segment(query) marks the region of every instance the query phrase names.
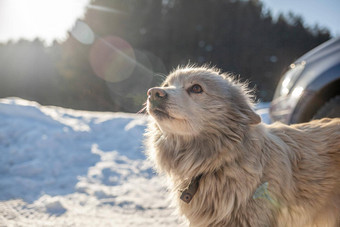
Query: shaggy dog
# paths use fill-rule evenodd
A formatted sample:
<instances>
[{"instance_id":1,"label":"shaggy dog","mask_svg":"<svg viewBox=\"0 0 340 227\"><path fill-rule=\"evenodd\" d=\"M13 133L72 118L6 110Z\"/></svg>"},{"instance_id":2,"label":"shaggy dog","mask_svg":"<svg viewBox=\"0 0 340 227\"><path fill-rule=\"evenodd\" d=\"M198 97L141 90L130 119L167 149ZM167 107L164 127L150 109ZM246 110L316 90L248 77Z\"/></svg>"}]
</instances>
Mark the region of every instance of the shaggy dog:
<instances>
[{"instance_id":1,"label":"shaggy dog","mask_svg":"<svg viewBox=\"0 0 340 227\"><path fill-rule=\"evenodd\" d=\"M315 227L340 226L340 119L325 119L289 126L277 123L270 125L262 124L260 118L252 109L251 100L244 85L215 69L204 67L187 67L177 69L168 76L161 87L151 88L148 92L147 111L152 117L146 134L148 154L155 164L160 173L165 173L171 182L170 187L180 211L189 221L191 226L229 226L270 227L274 226L295 227L311 226Z\"/></svg>"}]
</instances>

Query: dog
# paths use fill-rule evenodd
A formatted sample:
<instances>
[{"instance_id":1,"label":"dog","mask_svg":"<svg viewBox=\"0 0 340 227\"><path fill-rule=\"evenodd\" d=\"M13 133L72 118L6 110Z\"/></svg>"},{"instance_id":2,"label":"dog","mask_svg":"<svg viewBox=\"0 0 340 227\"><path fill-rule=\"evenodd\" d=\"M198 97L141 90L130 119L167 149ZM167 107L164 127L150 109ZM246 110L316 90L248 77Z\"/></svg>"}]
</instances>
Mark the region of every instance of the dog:
<instances>
[{"instance_id":1,"label":"dog","mask_svg":"<svg viewBox=\"0 0 340 227\"><path fill-rule=\"evenodd\" d=\"M191 226L198 227L238 226L261 227L301 227L305 226L322 227L331 227L340 226L340 119L323 119L289 126L279 123L268 125L262 123L259 115L254 112L252 98L246 85L236 80L231 76L215 68L188 66L176 68L160 86L149 89L146 109L151 118L146 131L147 156L155 163L155 169L170 180L169 188L180 213L185 216Z\"/></svg>"}]
</instances>

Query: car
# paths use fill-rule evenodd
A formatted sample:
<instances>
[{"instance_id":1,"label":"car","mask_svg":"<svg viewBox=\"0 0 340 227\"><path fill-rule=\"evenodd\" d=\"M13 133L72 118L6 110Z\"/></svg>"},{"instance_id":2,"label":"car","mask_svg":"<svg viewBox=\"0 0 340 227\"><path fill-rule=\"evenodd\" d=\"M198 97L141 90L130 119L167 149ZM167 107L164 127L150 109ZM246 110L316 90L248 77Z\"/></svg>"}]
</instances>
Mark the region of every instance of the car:
<instances>
[{"instance_id":1,"label":"car","mask_svg":"<svg viewBox=\"0 0 340 227\"><path fill-rule=\"evenodd\" d=\"M307 122L313 119L319 119L325 117L340 117L340 37L329 40L313 49L305 54L290 65L288 70L284 73L277 87L272 101L270 107L269 114L272 122L279 121L288 124Z\"/></svg>"}]
</instances>

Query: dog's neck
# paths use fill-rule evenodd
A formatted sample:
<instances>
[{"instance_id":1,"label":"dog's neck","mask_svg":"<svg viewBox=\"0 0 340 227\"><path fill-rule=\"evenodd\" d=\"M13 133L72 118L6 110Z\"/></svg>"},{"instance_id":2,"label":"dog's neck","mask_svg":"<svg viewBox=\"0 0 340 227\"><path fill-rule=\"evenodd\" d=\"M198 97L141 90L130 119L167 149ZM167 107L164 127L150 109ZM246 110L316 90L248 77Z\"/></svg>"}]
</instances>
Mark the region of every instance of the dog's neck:
<instances>
[{"instance_id":1,"label":"dog's neck","mask_svg":"<svg viewBox=\"0 0 340 227\"><path fill-rule=\"evenodd\" d=\"M168 166L169 168L165 171L172 173L169 175L174 175L183 178L187 178L189 179L194 178L203 173L201 169L204 169L205 173L208 172L213 172L221 166L227 159L232 158L222 154L221 151L222 147L223 147L229 150L233 148L226 148L226 144L223 144L223 140L211 140L211 136L205 136L201 135L193 137L187 136L180 136L172 134L168 134L164 133L160 139L159 144L161 147L160 151L165 151L158 154L161 159L167 160ZM216 143L212 142L214 141L219 141ZM166 165L163 167L167 167Z\"/></svg>"},{"instance_id":2,"label":"dog's neck","mask_svg":"<svg viewBox=\"0 0 340 227\"><path fill-rule=\"evenodd\" d=\"M242 137L239 141L236 141L223 134L205 134L203 133L197 136L182 136L170 133L165 133L157 129L155 129L157 133L153 133L153 137L151 143L155 145L157 163L159 164L159 169L167 173L173 178L182 179L192 179L201 174L206 174L213 173L222 167L220 166L227 166L236 161L238 163L242 163L241 158L248 155L243 154L244 150L239 148L245 140L252 141L252 143L256 143L258 139Z\"/></svg>"}]
</instances>

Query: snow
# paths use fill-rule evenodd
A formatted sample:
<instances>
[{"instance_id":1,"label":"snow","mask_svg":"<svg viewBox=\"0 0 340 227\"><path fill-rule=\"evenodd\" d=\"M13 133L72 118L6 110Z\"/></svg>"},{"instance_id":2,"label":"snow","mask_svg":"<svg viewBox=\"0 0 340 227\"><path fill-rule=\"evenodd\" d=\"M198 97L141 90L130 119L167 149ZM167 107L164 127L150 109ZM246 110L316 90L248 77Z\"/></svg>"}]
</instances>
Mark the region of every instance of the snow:
<instances>
[{"instance_id":1,"label":"snow","mask_svg":"<svg viewBox=\"0 0 340 227\"><path fill-rule=\"evenodd\" d=\"M269 114L270 103L268 102L260 102L262 103L258 103L255 107L256 112L261 116L262 122L266 124L270 124L271 122L271 120Z\"/></svg>"},{"instance_id":2,"label":"snow","mask_svg":"<svg viewBox=\"0 0 340 227\"><path fill-rule=\"evenodd\" d=\"M80 111L50 106L42 106L37 103L17 98L6 98L0 101L0 226L155 226L185 226L182 222L174 213L174 209L170 208L166 190L162 179L153 172L152 165L146 158L143 152L143 135L147 120L146 116L136 114ZM269 123L268 113L268 104L260 105L257 110L263 120Z\"/></svg>"}]
</instances>

